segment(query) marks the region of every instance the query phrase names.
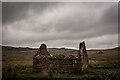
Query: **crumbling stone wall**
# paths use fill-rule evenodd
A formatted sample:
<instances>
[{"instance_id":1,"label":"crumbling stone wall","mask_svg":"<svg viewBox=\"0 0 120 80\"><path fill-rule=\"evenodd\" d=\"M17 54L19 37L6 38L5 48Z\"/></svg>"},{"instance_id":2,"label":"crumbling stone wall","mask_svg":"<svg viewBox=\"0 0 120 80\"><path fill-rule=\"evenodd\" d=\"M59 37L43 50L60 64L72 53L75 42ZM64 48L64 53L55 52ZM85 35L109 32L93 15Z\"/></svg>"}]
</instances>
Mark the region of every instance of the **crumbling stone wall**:
<instances>
[{"instance_id":1,"label":"crumbling stone wall","mask_svg":"<svg viewBox=\"0 0 120 80\"><path fill-rule=\"evenodd\" d=\"M50 56L50 54L47 50L47 48L46 44L42 44L38 50L37 53L38 54L42 56Z\"/></svg>"},{"instance_id":2,"label":"crumbling stone wall","mask_svg":"<svg viewBox=\"0 0 120 80\"><path fill-rule=\"evenodd\" d=\"M42 44L35 55L34 54L33 61L33 71L38 72L43 70L48 69L49 65L49 60L50 54L47 50L47 46L44 44Z\"/></svg>"},{"instance_id":3,"label":"crumbling stone wall","mask_svg":"<svg viewBox=\"0 0 120 80\"><path fill-rule=\"evenodd\" d=\"M33 61L33 71L38 72L45 70L46 70L58 73L62 73L66 72L71 73L80 73L80 72L88 67L88 58L86 49L85 44L83 41L81 44L80 42L78 53L78 57L73 57L75 56L70 55L67 57L63 56L65 55L57 57L55 56L50 56L50 54L47 50L47 46L44 44L42 44L35 55L34 54Z\"/></svg>"},{"instance_id":4,"label":"crumbling stone wall","mask_svg":"<svg viewBox=\"0 0 120 80\"><path fill-rule=\"evenodd\" d=\"M79 61L78 59L74 58L70 59L72 58L58 59L60 58L53 58L51 59L50 59L52 63L52 66L50 66L53 72L61 73L66 72L71 73L75 73L79 71L80 73L80 66L78 65Z\"/></svg>"},{"instance_id":5,"label":"crumbling stone wall","mask_svg":"<svg viewBox=\"0 0 120 80\"><path fill-rule=\"evenodd\" d=\"M81 61L81 69L82 71L86 69L88 66L88 57L86 48L85 43L84 41L80 43L79 46L79 52L77 53L80 53Z\"/></svg>"}]
</instances>

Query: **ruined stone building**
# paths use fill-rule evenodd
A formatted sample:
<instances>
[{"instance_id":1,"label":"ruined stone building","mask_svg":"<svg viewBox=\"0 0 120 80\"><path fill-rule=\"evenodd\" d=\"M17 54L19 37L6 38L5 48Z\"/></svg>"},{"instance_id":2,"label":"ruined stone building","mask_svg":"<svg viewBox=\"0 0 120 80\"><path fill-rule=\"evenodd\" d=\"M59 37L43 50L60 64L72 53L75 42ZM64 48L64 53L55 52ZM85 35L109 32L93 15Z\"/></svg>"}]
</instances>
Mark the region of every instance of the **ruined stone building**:
<instances>
[{"instance_id":1,"label":"ruined stone building","mask_svg":"<svg viewBox=\"0 0 120 80\"><path fill-rule=\"evenodd\" d=\"M71 73L79 73L84 70L88 67L88 57L86 49L85 43L84 41L79 44L79 48L78 52L77 57L76 57L72 55L67 56L69 57L65 57L64 55L56 57L57 56L51 56L49 52L47 50L47 46L44 44L42 44L35 55L34 54L33 61L33 71L38 72L45 70L51 71L53 72L62 73L66 72Z\"/></svg>"}]
</instances>

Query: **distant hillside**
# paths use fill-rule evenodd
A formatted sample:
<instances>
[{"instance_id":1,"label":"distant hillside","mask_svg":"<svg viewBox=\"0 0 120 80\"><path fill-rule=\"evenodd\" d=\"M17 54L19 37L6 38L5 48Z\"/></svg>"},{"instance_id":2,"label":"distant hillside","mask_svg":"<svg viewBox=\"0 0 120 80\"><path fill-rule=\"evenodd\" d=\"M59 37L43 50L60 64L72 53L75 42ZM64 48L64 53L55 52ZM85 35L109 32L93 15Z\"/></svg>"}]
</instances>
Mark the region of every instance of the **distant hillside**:
<instances>
[{"instance_id":1,"label":"distant hillside","mask_svg":"<svg viewBox=\"0 0 120 80\"><path fill-rule=\"evenodd\" d=\"M8 51L13 50L17 51L22 50L20 51L29 50L37 50L39 48L35 48L23 47L18 47L6 46L2 46L2 50L10 50ZM69 51L76 52L78 50L74 49L62 48L48 48L48 50L58 50ZM101 50L97 49L87 50L88 51L98 51L111 50L120 50L120 47L115 47L117 48L107 49L99 49ZM0 45L0 47L1 47L1 46Z\"/></svg>"},{"instance_id":2,"label":"distant hillside","mask_svg":"<svg viewBox=\"0 0 120 80\"><path fill-rule=\"evenodd\" d=\"M49 50L50 54L55 55L65 54L69 54L76 53L78 51L74 49L60 48L48 48L48 52ZM38 50L38 48L34 48L24 47L18 47L6 46L2 46L2 50L5 51L27 51L34 50Z\"/></svg>"},{"instance_id":3,"label":"distant hillside","mask_svg":"<svg viewBox=\"0 0 120 80\"><path fill-rule=\"evenodd\" d=\"M119 50L120 52L120 47L116 47L116 48L111 49L113 50ZM110 50L110 49L109 48L109 50Z\"/></svg>"},{"instance_id":4,"label":"distant hillside","mask_svg":"<svg viewBox=\"0 0 120 80\"><path fill-rule=\"evenodd\" d=\"M114 61L112 60L117 61L118 61L119 57L118 55L120 48L120 47L116 47L116 48L109 49L95 50L88 50L88 54L89 60L93 60L106 61L112 61L110 60ZM101 55L101 53L102 53L102 54Z\"/></svg>"},{"instance_id":5,"label":"distant hillside","mask_svg":"<svg viewBox=\"0 0 120 80\"><path fill-rule=\"evenodd\" d=\"M37 48L33 48L25 47L18 47L6 46L2 46L2 50L5 51L19 51L32 50L37 50Z\"/></svg>"},{"instance_id":6,"label":"distant hillside","mask_svg":"<svg viewBox=\"0 0 120 80\"><path fill-rule=\"evenodd\" d=\"M77 53L77 50L73 49L61 48L48 48L48 50L50 53L50 54L54 55L58 55L62 54L66 55L67 54L73 54Z\"/></svg>"},{"instance_id":7,"label":"distant hillside","mask_svg":"<svg viewBox=\"0 0 120 80\"><path fill-rule=\"evenodd\" d=\"M116 48L106 49L92 49L87 51L102 51L113 50L120 50L120 47L114 47Z\"/></svg>"}]
</instances>

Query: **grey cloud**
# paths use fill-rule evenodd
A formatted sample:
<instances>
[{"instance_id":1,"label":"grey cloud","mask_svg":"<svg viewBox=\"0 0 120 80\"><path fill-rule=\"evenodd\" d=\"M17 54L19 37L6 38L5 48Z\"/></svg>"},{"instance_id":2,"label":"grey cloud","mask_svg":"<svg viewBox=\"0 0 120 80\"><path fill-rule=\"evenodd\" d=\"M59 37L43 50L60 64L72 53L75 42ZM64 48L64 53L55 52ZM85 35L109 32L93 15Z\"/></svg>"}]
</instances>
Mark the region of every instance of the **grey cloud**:
<instances>
[{"instance_id":1,"label":"grey cloud","mask_svg":"<svg viewBox=\"0 0 120 80\"><path fill-rule=\"evenodd\" d=\"M99 30L109 34L110 33L118 33L116 32L117 26L112 27L114 26L112 25L117 25L117 20L118 22L117 17L118 17L117 14L117 5L113 5L113 6L109 8L105 11L104 10L103 14L99 15L100 17L100 19L94 20L94 17L96 17L95 15L97 15L97 14L96 12L92 12L92 16L93 14L94 16L91 17L90 15L88 18L84 18L80 17L83 15L78 16L80 15L74 15L74 17L67 19L61 21L63 22L58 23L58 26L60 27L56 27L57 31L70 30L70 32L78 32L82 33L81 32L86 30L88 31L90 30L95 31L95 30L97 31ZM90 10L89 8L88 13L84 14L86 15L89 15L89 12L93 10L91 8ZM107 29L109 30L107 31L107 32L102 30ZM66 20L69 20L67 23ZM101 11L98 12L101 13ZM110 30L112 30L112 31L108 31ZM98 33L101 34L101 32ZM90 20L89 18L90 16ZM104 34L103 32L102 34ZM64 26L61 26L62 25ZM88 29L89 27L89 30ZM114 29L111 29L112 28Z\"/></svg>"},{"instance_id":2,"label":"grey cloud","mask_svg":"<svg viewBox=\"0 0 120 80\"><path fill-rule=\"evenodd\" d=\"M6 25L3 25L3 43L4 45L27 46L35 47L39 45L39 43L45 42L46 43L51 47L62 47L62 46L66 47L70 47L77 48L79 41L85 40L87 43L88 48L98 48L105 48L110 47L117 46L117 39L116 35L118 34L117 17L117 12L118 6L117 8L117 3L45 3L39 2L41 3L4 3L3 6L3 23ZM5 8L6 5L10 7L11 8ZM16 8L12 8L13 6L17 6ZM111 37L115 37L113 39L109 38ZM5 12L9 12L11 14L9 14ZM27 6L25 9L23 7ZM108 41L107 39L112 39ZM91 43L94 41L94 44ZM111 44L111 43L115 43L116 44Z\"/></svg>"},{"instance_id":3,"label":"grey cloud","mask_svg":"<svg viewBox=\"0 0 120 80\"><path fill-rule=\"evenodd\" d=\"M106 11L102 17L104 18L103 21L109 24L118 24L118 4L112 6L107 10Z\"/></svg>"},{"instance_id":4,"label":"grey cloud","mask_svg":"<svg viewBox=\"0 0 120 80\"><path fill-rule=\"evenodd\" d=\"M3 2L2 5L3 21L3 24L7 24L9 21L11 23L17 20L17 21L23 19L27 17L26 11L27 11L29 7L29 3L22 3L24 2L19 3L15 2L16 3L8 2Z\"/></svg>"},{"instance_id":5,"label":"grey cloud","mask_svg":"<svg viewBox=\"0 0 120 80\"><path fill-rule=\"evenodd\" d=\"M3 7L2 5L3 10L2 8L3 12L2 10L3 14L3 23L6 24L9 22L11 23L15 21L18 21L22 19L28 18L29 16L27 13L32 10L33 11L35 11L37 15L38 12L40 14L43 10L44 12L44 9L49 7L53 7L53 5L57 5L57 3L42 2L4 2L2 3Z\"/></svg>"}]
</instances>

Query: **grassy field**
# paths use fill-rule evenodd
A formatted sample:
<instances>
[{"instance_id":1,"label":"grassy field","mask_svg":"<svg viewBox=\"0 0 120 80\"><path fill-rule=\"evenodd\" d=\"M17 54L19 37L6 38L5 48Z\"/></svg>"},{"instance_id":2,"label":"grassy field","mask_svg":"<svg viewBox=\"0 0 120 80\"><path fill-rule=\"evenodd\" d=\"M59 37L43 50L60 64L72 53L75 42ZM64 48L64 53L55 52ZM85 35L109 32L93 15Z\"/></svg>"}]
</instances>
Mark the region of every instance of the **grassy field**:
<instances>
[{"instance_id":1,"label":"grassy field","mask_svg":"<svg viewBox=\"0 0 120 80\"><path fill-rule=\"evenodd\" d=\"M114 80L120 79L119 75L120 71L118 60L118 50L114 49L116 50L103 50L101 51L105 53L103 54L97 54L96 52L100 51L98 50L92 50L88 51L89 63L89 68L81 73L82 74L72 74L64 73L60 74L56 73L52 73L52 78L78 78L82 79L86 78L90 78L90 79L98 77L100 78L102 77L109 78L113 77L116 79ZM50 78L50 73L47 71L41 73L37 73L33 72L32 67L33 63L32 60L33 56L37 50L36 49L34 50L3 50L2 54L3 70L3 80L11 79L14 80L13 78L18 79L25 79L27 78L28 80L31 79L48 78ZM77 50L67 49L48 49L49 53L53 55L58 55L62 54L67 55L72 54L76 55L77 54ZM111 75L113 76L108 76Z\"/></svg>"},{"instance_id":2,"label":"grassy field","mask_svg":"<svg viewBox=\"0 0 120 80\"><path fill-rule=\"evenodd\" d=\"M104 77L109 79L111 80L111 78L115 80L119 80L120 78L119 76L120 70L118 63L107 63L105 64L90 64L88 69L84 71L80 74L65 73L59 74L61 73L52 73L52 78L80 78L78 79L91 78L89 79L95 78L97 77L102 78ZM3 68L3 73L4 77L3 75L3 80L11 79L15 80L13 79L21 79L19 80L24 79L34 79L47 78L51 78L50 75L50 73L46 71L39 73L33 72L32 67L33 66L13 66L15 67L11 66L7 66L9 67Z\"/></svg>"}]
</instances>

